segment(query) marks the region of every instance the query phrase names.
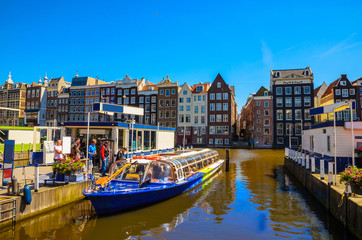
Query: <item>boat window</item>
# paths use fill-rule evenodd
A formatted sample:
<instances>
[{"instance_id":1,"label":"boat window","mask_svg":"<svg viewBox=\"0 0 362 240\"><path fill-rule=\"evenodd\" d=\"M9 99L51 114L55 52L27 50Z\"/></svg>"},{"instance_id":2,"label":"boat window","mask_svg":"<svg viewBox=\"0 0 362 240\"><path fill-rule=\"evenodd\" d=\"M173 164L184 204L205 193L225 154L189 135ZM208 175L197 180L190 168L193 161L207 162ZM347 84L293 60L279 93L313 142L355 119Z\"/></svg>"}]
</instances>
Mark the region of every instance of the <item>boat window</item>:
<instances>
[{"instance_id":1,"label":"boat window","mask_svg":"<svg viewBox=\"0 0 362 240\"><path fill-rule=\"evenodd\" d=\"M146 180L150 179L152 183L153 182L168 182L173 181L171 166L166 163L161 162L157 161L153 161L150 165L146 174L145 179Z\"/></svg>"},{"instance_id":2,"label":"boat window","mask_svg":"<svg viewBox=\"0 0 362 240\"><path fill-rule=\"evenodd\" d=\"M120 169L127 163L126 160L119 160L121 161L117 161L112 164L109 170L110 175L112 175Z\"/></svg>"},{"instance_id":3,"label":"boat window","mask_svg":"<svg viewBox=\"0 0 362 240\"><path fill-rule=\"evenodd\" d=\"M131 165L126 167L122 172L122 173L118 175L115 179L121 180L132 181L139 181L140 175L142 175L143 176L145 169L148 164L149 163L135 163Z\"/></svg>"}]
</instances>

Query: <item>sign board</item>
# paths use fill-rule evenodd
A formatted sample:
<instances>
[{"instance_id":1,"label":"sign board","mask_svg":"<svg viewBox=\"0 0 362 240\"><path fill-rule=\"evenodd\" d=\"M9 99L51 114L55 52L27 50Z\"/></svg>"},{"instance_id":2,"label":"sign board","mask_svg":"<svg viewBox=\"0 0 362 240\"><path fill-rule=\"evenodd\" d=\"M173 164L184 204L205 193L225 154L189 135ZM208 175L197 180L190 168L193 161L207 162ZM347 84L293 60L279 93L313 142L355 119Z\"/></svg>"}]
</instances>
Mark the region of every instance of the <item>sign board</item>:
<instances>
[{"instance_id":1,"label":"sign board","mask_svg":"<svg viewBox=\"0 0 362 240\"><path fill-rule=\"evenodd\" d=\"M13 174L14 156L15 144L15 140L5 140L4 150L3 171L3 181L2 179L3 186L7 185L7 183L11 181Z\"/></svg>"},{"instance_id":2,"label":"sign board","mask_svg":"<svg viewBox=\"0 0 362 240\"><path fill-rule=\"evenodd\" d=\"M324 106L313 108L312 107L309 111L309 114L312 116L321 114L330 113L335 112L333 111L338 111L339 108L344 107L344 106L349 107L350 103L349 101L342 101L344 102L339 102L337 103ZM352 109L354 110L356 109L356 105L354 101L352 103Z\"/></svg>"},{"instance_id":3,"label":"sign board","mask_svg":"<svg viewBox=\"0 0 362 240\"><path fill-rule=\"evenodd\" d=\"M116 104L102 103L94 103L93 106L93 111L100 112L120 113L124 114L135 115L143 116L144 114L144 108L125 106Z\"/></svg>"},{"instance_id":4,"label":"sign board","mask_svg":"<svg viewBox=\"0 0 362 240\"><path fill-rule=\"evenodd\" d=\"M71 152L71 137L67 136L64 136L63 138L63 142L62 147L64 155L65 154L70 154Z\"/></svg>"},{"instance_id":5,"label":"sign board","mask_svg":"<svg viewBox=\"0 0 362 240\"><path fill-rule=\"evenodd\" d=\"M44 141L44 149L46 152L47 153L53 153L54 151L54 142L52 141Z\"/></svg>"}]
</instances>

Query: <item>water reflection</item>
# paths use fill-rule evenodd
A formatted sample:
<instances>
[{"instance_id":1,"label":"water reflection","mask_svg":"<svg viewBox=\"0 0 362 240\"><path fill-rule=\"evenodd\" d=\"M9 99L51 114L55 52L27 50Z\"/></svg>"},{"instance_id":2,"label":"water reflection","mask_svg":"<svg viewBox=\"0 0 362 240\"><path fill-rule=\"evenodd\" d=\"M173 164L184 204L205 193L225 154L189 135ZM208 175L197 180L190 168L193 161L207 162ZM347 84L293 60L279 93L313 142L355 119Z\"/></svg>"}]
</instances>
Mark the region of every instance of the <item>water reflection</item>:
<instances>
[{"instance_id":1,"label":"water reflection","mask_svg":"<svg viewBox=\"0 0 362 240\"><path fill-rule=\"evenodd\" d=\"M230 172L222 171L202 186L189 192L168 200L142 208L105 217L97 217L91 207L89 201L84 200L18 223L14 229L10 228L0 230L0 239L130 239L263 239L294 238L309 239L341 239L349 237L347 232L332 218L322 208L283 168L282 151L266 150L231 150L230 155ZM225 150L220 150L221 157L225 158Z\"/></svg>"}]
</instances>

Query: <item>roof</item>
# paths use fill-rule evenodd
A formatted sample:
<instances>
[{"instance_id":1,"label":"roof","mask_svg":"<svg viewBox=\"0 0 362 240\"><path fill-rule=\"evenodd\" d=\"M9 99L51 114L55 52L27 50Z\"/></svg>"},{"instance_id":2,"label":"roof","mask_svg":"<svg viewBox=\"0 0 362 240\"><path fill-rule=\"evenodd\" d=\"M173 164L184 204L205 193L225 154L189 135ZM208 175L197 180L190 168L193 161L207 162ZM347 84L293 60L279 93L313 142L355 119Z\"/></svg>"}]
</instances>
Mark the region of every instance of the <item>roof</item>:
<instances>
[{"instance_id":1,"label":"roof","mask_svg":"<svg viewBox=\"0 0 362 240\"><path fill-rule=\"evenodd\" d=\"M320 86L314 89L314 95L315 97L318 93L318 92L322 86L321 84Z\"/></svg>"},{"instance_id":2,"label":"roof","mask_svg":"<svg viewBox=\"0 0 362 240\"><path fill-rule=\"evenodd\" d=\"M306 76L304 74L307 69L310 73L308 76L313 76L313 74L310 68L308 67L305 68L295 69L273 70L271 70L271 74L272 74L274 78L274 74L277 72L281 73L279 74L281 75L277 78L282 78L291 74L293 73L295 74L302 75Z\"/></svg>"},{"instance_id":3,"label":"roof","mask_svg":"<svg viewBox=\"0 0 362 240\"><path fill-rule=\"evenodd\" d=\"M325 92L322 97L322 98L332 93L333 87L338 83L339 79L336 80L330 84Z\"/></svg>"},{"instance_id":4,"label":"roof","mask_svg":"<svg viewBox=\"0 0 362 240\"><path fill-rule=\"evenodd\" d=\"M263 86L261 86L259 90L254 94L252 95L255 96L265 96L264 93L266 90L268 92L268 96L270 96L271 95L267 88L266 88Z\"/></svg>"},{"instance_id":5,"label":"roof","mask_svg":"<svg viewBox=\"0 0 362 240\"><path fill-rule=\"evenodd\" d=\"M201 83L197 84L193 84L192 88L192 92L195 93L206 93L208 89L208 86L210 86L206 83ZM203 86L203 90L199 92L196 91L197 86Z\"/></svg>"}]
</instances>

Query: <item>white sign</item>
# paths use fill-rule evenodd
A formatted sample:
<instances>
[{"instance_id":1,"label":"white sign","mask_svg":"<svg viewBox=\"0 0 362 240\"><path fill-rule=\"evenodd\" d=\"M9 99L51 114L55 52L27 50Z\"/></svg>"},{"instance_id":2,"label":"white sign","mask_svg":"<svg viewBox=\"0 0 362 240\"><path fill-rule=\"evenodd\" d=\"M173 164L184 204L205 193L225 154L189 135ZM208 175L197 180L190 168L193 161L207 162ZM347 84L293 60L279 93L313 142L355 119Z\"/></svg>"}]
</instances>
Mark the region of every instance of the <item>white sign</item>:
<instances>
[{"instance_id":1,"label":"white sign","mask_svg":"<svg viewBox=\"0 0 362 240\"><path fill-rule=\"evenodd\" d=\"M63 148L63 154L70 154L71 152L71 137L65 136L63 138L62 150Z\"/></svg>"},{"instance_id":2,"label":"white sign","mask_svg":"<svg viewBox=\"0 0 362 240\"><path fill-rule=\"evenodd\" d=\"M52 141L44 141L44 148L47 154L48 153L53 153L54 151L54 142Z\"/></svg>"}]
</instances>

